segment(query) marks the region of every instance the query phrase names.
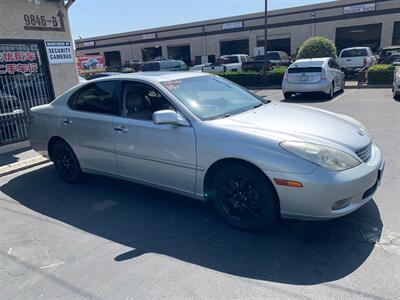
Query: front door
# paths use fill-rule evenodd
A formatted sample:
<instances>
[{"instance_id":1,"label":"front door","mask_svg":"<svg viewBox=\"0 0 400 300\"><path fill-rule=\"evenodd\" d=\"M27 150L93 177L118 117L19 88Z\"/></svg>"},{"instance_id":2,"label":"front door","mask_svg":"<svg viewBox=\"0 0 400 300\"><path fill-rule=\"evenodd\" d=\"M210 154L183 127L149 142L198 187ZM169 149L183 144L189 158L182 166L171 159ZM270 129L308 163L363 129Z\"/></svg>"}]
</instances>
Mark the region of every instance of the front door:
<instances>
[{"instance_id":1,"label":"front door","mask_svg":"<svg viewBox=\"0 0 400 300\"><path fill-rule=\"evenodd\" d=\"M82 168L98 172L112 174L117 174L117 165L113 137L113 117L118 110L115 94L116 86L119 81L103 81L87 84L70 97L68 113L59 116L59 126L61 135L71 146L78 157Z\"/></svg>"},{"instance_id":2,"label":"front door","mask_svg":"<svg viewBox=\"0 0 400 300\"><path fill-rule=\"evenodd\" d=\"M154 87L140 82L128 81L123 83L122 92L122 117L114 117L114 136L119 172L121 176L194 194L195 188L196 165L195 142L195 135L192 126L157 125L152 122L152 115L155 111L167 109L175 110L174 106Z\"/></svg>"}]
</instances>

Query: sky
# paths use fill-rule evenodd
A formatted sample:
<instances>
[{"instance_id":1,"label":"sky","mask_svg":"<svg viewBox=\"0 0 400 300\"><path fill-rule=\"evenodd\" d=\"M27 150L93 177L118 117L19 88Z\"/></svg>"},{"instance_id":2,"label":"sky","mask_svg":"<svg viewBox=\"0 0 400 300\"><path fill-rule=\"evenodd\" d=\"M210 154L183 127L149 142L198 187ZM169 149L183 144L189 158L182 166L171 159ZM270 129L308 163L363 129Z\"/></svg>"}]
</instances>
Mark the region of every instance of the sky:
<instances>
[{"instance_id":1,"label":"sky","mask_svg":"<svg viewBox=\"0 0 400 300\"><path fill-rule=\"evenodd\" d=\"M264 11L265 0L77 0L69 10L70 23L74 39L91 37L151 28L219 18ZM296 6L326 2L332 1L330 0L269 0L268 9L271 10Z\"/></svg>"}]
</instances>

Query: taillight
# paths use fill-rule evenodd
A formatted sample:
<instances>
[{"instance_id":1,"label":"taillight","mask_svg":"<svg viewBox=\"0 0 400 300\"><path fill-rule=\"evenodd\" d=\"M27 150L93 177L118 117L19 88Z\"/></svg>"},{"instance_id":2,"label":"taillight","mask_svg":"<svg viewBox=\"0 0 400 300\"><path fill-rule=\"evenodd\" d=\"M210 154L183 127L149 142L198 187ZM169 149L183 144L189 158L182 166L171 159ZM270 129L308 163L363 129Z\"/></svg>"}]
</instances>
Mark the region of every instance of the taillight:
<instances>
[{"instance_id":1,"label":"taillight","mask_svg":"<svg viewBox=\"0 0 400 300\"><path fill-rule=\"evenodd\" d=\"M366 57L365 56L363 60L363 64L365 67L368 63L368 61Z\"/></svg>"},{"instance_id":2,"label":"taillight","mask_svg":"<svg viewBox=\"0 0 400 300\"><path fill-rule=\"evenodd\" d=\"M284 74L284 75L283 79L286 80L288 80L288 72L287 70Z\"/></svg>"},{"instance_id":3,"label":"taillight","mask_svg":"<svg viewBox=\"0 0 400 300\"><path fill-rule=\"evenodd\" d=\"M30 125L34 122L34 118L33 115L29 114L28 113L27 120L27 124Z\"/></svg>"},{"instance_id":4,"label":"taillight","mask_svg":"<svg viewBox=\"0 0 400 300\"><path fill-rule=\"evenodd\" d=\"M325 69L322 69L321 74L321 80L327 80L327 76L326 71Z\"/></svg>"}]
</instances>

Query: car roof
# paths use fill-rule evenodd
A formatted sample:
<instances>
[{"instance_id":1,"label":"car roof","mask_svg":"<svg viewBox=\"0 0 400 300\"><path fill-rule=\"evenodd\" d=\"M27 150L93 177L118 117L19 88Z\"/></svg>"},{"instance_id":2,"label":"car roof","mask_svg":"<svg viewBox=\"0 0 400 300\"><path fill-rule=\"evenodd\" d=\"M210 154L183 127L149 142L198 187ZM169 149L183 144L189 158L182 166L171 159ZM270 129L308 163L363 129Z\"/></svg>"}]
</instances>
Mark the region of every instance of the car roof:
<instances>
[{"instance_id":1,"label":"car roof","mask_svg":"<svg viewBox=\"0 0 400 300\"><path fill-rule=\"evenodd\" d=\"M370 49L370 47L348 47L350 48L346 48L341 51L343 51L347 50L360 49Z\"/></svg>"},{"instance_id":2,"label":"car roof","mask_svg":"<svg viewBox=\"0 0 400 300\"><path fill-rule=\"evenodd\" d=\"M321 66L330 59L332 58L328 57L325 57L327 58L318 58L304 59L300 59L294 62L290 67L307 66L314 66L319 67Z\"/></svg>"},{"instance_id":3,"label":"car roof","mask_svg":"<svg viewBox=\"0 0 400 300\"><path fill-rule=\"evenodd\" d=\"M197 77L206 76L213 76L207 73L185 72L138 72L136 73L122 74L113 76L113 79L137 80L142 80L152 82L154 83L159 82L171 81ZM100 78L95 81L100 81L105 80L104 78Z\"/></svg>"}]
</instances>

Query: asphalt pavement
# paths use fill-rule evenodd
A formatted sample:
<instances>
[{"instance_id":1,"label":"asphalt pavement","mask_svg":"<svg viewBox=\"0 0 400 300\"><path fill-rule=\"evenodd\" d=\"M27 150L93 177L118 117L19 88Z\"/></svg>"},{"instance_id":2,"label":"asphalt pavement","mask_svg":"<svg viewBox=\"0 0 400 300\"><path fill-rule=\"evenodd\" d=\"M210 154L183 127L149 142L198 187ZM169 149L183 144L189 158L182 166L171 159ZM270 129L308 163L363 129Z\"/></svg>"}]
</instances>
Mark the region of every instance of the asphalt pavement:
<instances>
[{"instance_id":1,"label":"asphalt pavement","mask_svg":"<svg viewBox=\"0 0 400 300\"><path fill-rule=\"evenodd\" d=\"M61 181L49 163L0 178L0 299L400 299L400 151L400 103L393 100L389 89L351 89L329 101L313 97L298 97L289 101L346 114L362 121L382 148L386 163L382 184L373 200L354 213L338 220L319 222L280 220L265 232L257 234L242 232L225 225L207 204L169 193L119 180L98 176L87 176L83 184L69 185ZM263 90L256 93L276 101L284 101L280 90Z\"/></svg>"}]
</instances>

